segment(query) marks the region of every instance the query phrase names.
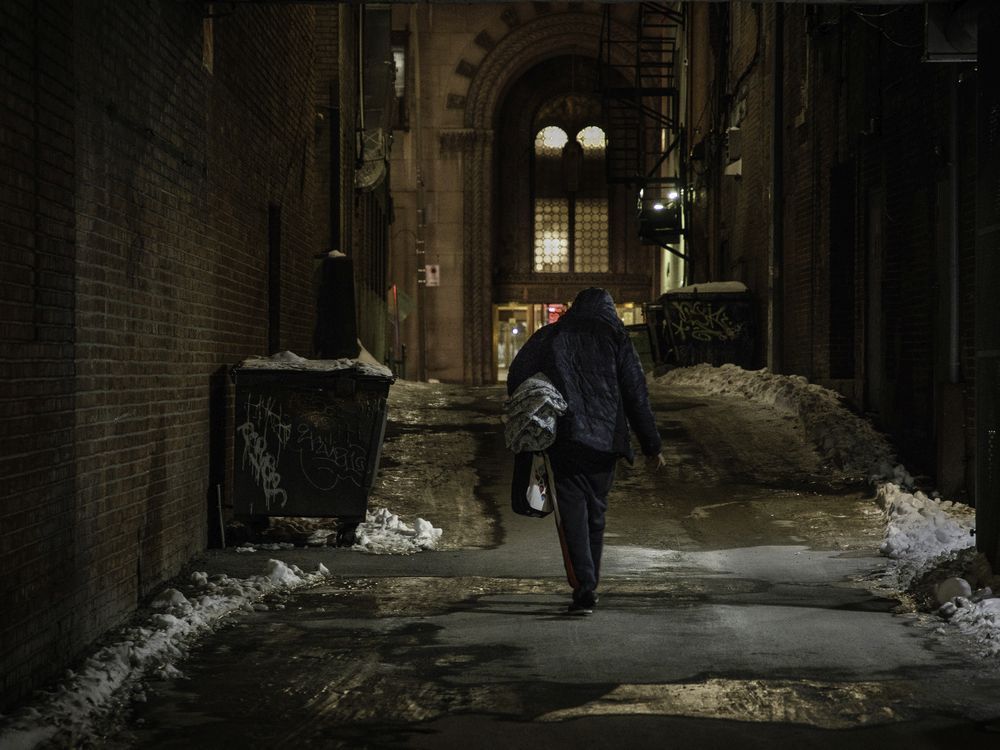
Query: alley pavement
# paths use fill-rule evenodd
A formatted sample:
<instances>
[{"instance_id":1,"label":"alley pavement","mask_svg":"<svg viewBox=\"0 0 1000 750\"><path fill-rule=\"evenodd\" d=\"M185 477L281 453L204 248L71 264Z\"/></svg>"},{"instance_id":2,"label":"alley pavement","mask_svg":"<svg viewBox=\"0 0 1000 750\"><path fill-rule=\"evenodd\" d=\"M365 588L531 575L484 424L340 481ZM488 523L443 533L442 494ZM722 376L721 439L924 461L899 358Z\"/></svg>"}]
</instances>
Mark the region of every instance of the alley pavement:
<instances>
[{"instance_id":1,"label":"alley pavement","mask_svg":"<svg viewBox=\"0 0 1000 750\"><path fill-rule=\"evenodd\" d=\"M231 616L178 666L185 676L149 684L145 701L125 708L106 738L106 747L249 748L762 748L784 743L817 748L1000 747L1000 673L955 632L943 633L934 619L914 613L879 582L887 562L876 553L884 522L865 487L824 467L793 421L743 401L655 390L654 403L668 466L654 474L621 463L610 503L599 607L589 618L564 614L569 599L553 520L517 517L508 510L511 458L502 441L502 389L397 383L390 393L390 420L379 483L369 501L411 520L419 515L445 530L438 551L385 557L329 547L240 554L218 550L195 562L191 569L240 576L259 574L270 556L312 571L321 561L333 574L321 585L270 596L257 611Z\"/></svg>"}]
</instances>

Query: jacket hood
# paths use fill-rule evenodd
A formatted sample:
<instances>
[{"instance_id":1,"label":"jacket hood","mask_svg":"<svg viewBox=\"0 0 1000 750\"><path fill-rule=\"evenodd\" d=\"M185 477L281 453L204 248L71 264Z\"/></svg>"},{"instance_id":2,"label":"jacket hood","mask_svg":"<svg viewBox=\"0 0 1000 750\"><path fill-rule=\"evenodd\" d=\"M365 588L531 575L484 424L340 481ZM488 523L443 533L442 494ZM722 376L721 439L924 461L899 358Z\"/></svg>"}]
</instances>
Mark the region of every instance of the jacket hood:
<instances>
[{"instance_id":1,"label":"jacket hood","mask_svg":"<svg viewBox=\"0 0 1000 750\"><path fill-rule=\"evenodd\" d=\"M577 319L590 319L602 321L617 329L624 329L623 324L618 316L612 296L606 290L598 288L589 288L579 292L565 316Z\"/></svg>"}]
</instances>

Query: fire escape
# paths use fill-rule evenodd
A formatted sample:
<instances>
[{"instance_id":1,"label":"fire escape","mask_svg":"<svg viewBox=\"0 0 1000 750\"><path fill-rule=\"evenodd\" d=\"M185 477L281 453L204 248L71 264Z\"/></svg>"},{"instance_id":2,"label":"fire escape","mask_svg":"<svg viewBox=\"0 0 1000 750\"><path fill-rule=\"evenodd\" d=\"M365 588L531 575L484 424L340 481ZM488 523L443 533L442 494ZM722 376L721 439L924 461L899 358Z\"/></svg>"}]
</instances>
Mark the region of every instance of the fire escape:
<instances>
[{"instance_id":1,"label":"fire escape","mask_svg":"<svg viewBox=\"0 0 1000 750\"><path fill-rule=\"evenodd\" d=\"M631 25L614 21L615 5L605 5L600 54L602 76L601 85L608 137L606 157L608 183L629 185L637 191L640 221L640 235L643 242L659 245L678 255L679 251L670 245L678 241L683 230L683 187L685 183L684 133L680 121L680 90L679 49L684 18L683 11L673 3L638 3Z\"/></svg>"}]
</instances>

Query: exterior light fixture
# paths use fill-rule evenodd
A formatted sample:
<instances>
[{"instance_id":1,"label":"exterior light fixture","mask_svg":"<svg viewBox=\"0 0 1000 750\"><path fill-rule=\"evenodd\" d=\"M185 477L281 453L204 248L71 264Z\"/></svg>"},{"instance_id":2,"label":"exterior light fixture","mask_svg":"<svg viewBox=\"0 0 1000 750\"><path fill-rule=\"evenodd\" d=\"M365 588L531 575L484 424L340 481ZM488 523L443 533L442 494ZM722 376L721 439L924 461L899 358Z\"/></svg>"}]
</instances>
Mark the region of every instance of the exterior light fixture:
<instances>
[{"instance_id":1,"label":"exterior light fixture","mask_svg":"<svg viewBox=\"0 0 1000 750\"><path fill-rule=\"evenodd\" d=\"M651 194L641 194L638 203L639 235L642 243L661 245L678 241L682 233L682 202L680 189L671 187L660 190L649 190Z\"/></svg>"}]
</instances>

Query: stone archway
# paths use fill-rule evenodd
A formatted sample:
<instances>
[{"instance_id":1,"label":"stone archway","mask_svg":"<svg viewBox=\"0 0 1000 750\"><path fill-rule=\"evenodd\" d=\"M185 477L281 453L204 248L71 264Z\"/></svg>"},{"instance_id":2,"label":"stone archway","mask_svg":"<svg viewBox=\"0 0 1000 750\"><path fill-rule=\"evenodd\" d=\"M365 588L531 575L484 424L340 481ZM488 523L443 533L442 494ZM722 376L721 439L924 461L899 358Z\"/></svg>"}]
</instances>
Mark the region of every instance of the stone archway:
<instances>
[{"instance_id":1,"label":"stone archway","mask_svg":"<svg viewBox=\"0 0 1000 750\"><path fill-rule=\"evenodd\" d=\"M464 120L465 130L458 139L463 161L463 217L464 305L467 323L463 334L464 378L467 383L478 385L493 382L495 354L492 350L492 287L493 235L492 231L494 119L503 96L511 83L536 64L553 57L572 54L597 56L602 26L601 14L563 13L538 18L516 29L503 38L484 58L470 84L466 98Z\"/></svg>"}]
</instances>

